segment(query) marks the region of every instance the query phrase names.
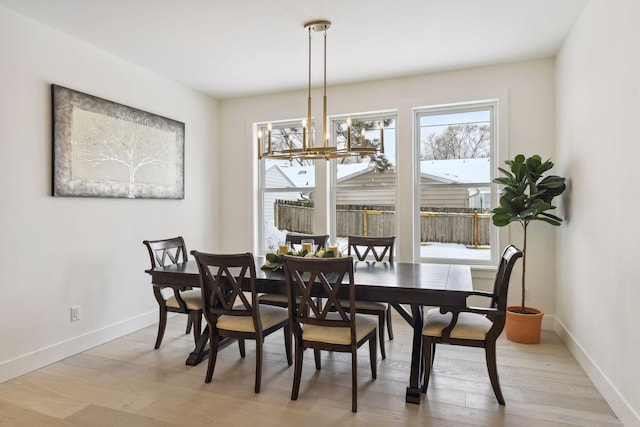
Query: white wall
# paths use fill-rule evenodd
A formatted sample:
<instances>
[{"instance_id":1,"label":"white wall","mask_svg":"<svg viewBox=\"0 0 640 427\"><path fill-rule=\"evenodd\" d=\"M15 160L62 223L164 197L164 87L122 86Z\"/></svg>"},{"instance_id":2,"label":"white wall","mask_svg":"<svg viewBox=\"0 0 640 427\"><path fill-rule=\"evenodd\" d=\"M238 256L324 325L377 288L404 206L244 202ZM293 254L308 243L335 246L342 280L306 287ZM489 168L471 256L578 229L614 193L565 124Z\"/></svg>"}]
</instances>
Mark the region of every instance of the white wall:
<instances>
[{"instance_id":1,"label":"white wall","mask_svg":"<svg viewBox=\"0 0 640 427\"><path fill-rule=\"evenodd\" d=\"M0 294L3 302L0 314L0 382L60 359L157 321L157 304L152 294L149 277L142 271L150 264L142 240L184 235L189 249L216 249L218 233L218 174L212 164L217 158L218 105L216 101L172 82L0 7L0 225ZM50 87L52 83L64 86L184 122L186 126L185 155L185 200L141 200L51 197L51 106ZM70 306L81 305L82 320L70 323ZM153 352L153 342L149 342L149 350Z\"/></svg>"},{"instance_id":2,"label":"white wall","mask_svg":"<svg viewBox=\"0 0 640 427\"><path fill-rule=\"evenodd\" d=\"M640 365L638 361L640 350L640 272L638 265L640 234L638 227L640 169L638 165L640 157L640 30L636 20L640 13L640 3L636 0L590 0L557 58L557 119L558 169L570 182L569 192L563 200L568 220L558 234L557 313L558 330L599 389L626 426L640 425Z\"/></svg>"},{"instance_id":3,"label":"white wall","mask_svg":"<svg viewBox=\"0 0 640 427\"><path fill-rule=\"evenodd\" d=\"M499 139L500 166L508 158L520 153L553 157L555 153L554 114L554 59L528 62L340 86L328 88L328 111L330 115L387 110L396 110L398 115L398 210L399 220L398 249L400 261L414 260L412 243L414 178L413 107L492 99L499 99ZM223 199L234 200L234 208L221 211L221 222L226 225L221 231L222 245L231 250L242 250L253 244L255 239L254 219L256 210L254 188L256 178L253 174L257 146L252 139L252 122L302 118L306 111L306 91L301 91L220 101L221 141L225 141L221 149L221 174L226 178L221 193ZM529 266L527 278L532 290L531 304L546 312L545 328L552 328L555 306L555 228L539 224L532 224L529 229ZM475 287L489 289L495 276L494 272L475 271ZM326 216L323 208L319 206L315 232L325 232ZM522 238L520 229L515 226L511 231L513 243L521 246ZM501 229L500 249L509 242L509 229ZM516 277L510 297L513 302L519 299L518 282ZM321 108L321 94L314 91L314 108ZM316 182L317 193L322 193L323 180L319 178ZM319 161L316 170L326 163ZM519 265L513 276L519 276ZM321 116L319 110L314 116Z\"/></svg>"}]
</instances>

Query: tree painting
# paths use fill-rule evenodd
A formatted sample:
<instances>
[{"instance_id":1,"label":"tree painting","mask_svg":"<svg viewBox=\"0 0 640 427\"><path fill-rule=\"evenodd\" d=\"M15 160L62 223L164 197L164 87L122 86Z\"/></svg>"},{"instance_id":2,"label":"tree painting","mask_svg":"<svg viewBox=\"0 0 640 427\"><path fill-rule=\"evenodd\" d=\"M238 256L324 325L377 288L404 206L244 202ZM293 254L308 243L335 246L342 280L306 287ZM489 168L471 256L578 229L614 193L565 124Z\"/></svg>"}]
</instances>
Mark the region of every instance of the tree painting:
<instances>
[{"instance_id":1,"label":"tree painting","mask_svg":"<svg viewBox=\"0 0 640 427\"><path fill-rule=\"evenodd\" d=\"M184 199L184 144L185 124L181 122L56 85L52 85L53 115L53 171L52 192L54 196L110 197L121 198L151 198Z\"/></svg>"},{"instance_id":2,"label":"tree painting","mask_svg":"<svg viewBox=\"0 0 640 427\"><path fill-rule=\"evenodd\" d=\"M134 184L145 181L146 176L149 181L169 184L175 181L175 170L171 168L175 158L174 134L150 126L149 118L132 114L126 111L117 112L111 117L75 108L74 113L74 125L72 142L74 155L72 173L74 178L126 181L128 185L128 198L134 198ZM137 174L141 175L141 179L137 180Z\"/></svg>"}]
</instances>

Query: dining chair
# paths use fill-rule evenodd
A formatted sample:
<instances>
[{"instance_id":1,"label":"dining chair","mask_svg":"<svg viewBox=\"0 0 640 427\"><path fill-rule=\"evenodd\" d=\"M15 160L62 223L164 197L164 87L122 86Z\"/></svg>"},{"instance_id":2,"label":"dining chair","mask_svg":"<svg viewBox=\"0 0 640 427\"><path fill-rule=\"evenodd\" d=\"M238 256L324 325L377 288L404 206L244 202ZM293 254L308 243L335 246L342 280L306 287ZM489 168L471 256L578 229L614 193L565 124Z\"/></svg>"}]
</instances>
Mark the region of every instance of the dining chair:
<instances>
[{"instance_id":1,"label":"dining chair","mask_svg":"<svg viewBox=\"0 0 640 427\"><path fill-rule=\"evenodd\" d=\"M522 257L523 253L514 246L509 244L503 252L494 283L493 292L472 291L466 293L467 297L483 297L488 299L488 307L476 307L467 305L463 308L454 308L444 307L431 309L427 312L422 332L423 337L424 373L424 380L422 392L426 393L435 355L436 344L444 343L448 344L484 348L487 368L491 384L495 395L500 405L504 405L505 401L499 383L496 360L496 341L505 326L508 289L511 273L517 259Z\"/></svg>"},{"instance_id":2,"label":"dining chair","mask_svg":"<svg viewBox=\"0 0 640 427\"><path fill-rule=\"evenodd\" d=\"M258 302L256 287L256 273L253 254L249 253L239 254L212 254L194 251L190 252L196 260L199 272L204 315L209 328L209 357L205 383L211 382L216 363L219 340L223 337L238 338L241 358L245 357L244 339L256 340L255 393L259 393L261 388L263 349L264 338L280 329L284 330L285 349L288 366L292 365L291 342L291 331L287 310L279 307L261 306ZM243 288L248 280L250 292L245 293Z\"/></svg>"},{"instance_id":3,"label":"dining chair","mask_svg":"<svg viewBox=\"0 0 640 427\"><path fill-rule=\"evenodd\" d=\"M395 236L385 237L353 236L351 234L348 238L347 254L352 256L352 251L358 261L365 261L369 260L379 262L387 261L393 263L394 246ZM391 310L391 305L384 302L378 302L358 301L355 302L356 312L358 313L378 316L378 321L379 343L382 359L386 359L385 343L384 339L385 321L386 320L387 329L389 340L393 340L393 336Z\"/></svg>"},{"instance_id":4,"label":"dining chair","mask_svg":"<svg viewBox=\"0 0 640 427\"><path fill-rule=\"evenodd\" d=\"M315 252L325 247L329 237L329 235L313 235L298 233L288 232L286 235L286 241L291 242L292 247L297 250L301 249L302 240L313 240L315 245Z\"/></svg>"},{"instance_id":5,"label":"dining chair","mask_svg":"<svg viewBox=\"0 0 640 427\"><path fill-rule=\"evenodd\" d=\"M316 370L321 370L320 350L351 353L352 399L352 411L357 413L357 349L365 343L369 341L370 364L373 379L377 378L376 353L376 331L377 323L369 317L355 314L355 291L353 261L352 257L334 258L306 258L291 256L282 256L287 286L287 294L289 309L289 317L295 339L294 376L291 399L297 401L299 393L304 350L311 347L314 351ZM349 297L349 306L345 307L337 295L346 287ZM316 294L323 298L315 298Z\"/></svg>"},{"instance_id":6,"label":"dining chair","mask_svg":"<svg viewBox=\"0 0 640 427\"><path fill-rule=\"evenodd\" d=\"M153 285L153 292L159 306L159 323L156 341L154 348L158 349L162 342L166 327L167 319L167 312L183 313L188 315L187 321L186 334L189 334L193 325L194 340L197 341L201 334L201 326L202 310L200 290L187 287L180 290L174 289L172 295L165 295L161 286ZM157 240L144 240L143 244L147 247L151 263L151 270L157 267L179 263L187 261L187 249L183 238L180 236L172 238Z\"/></svg>"},{"instance_id":7,"label":"dining chair","mask_svg":"<svg viewBox=\"0 0 640 427\"><path fill-rule=\"evenodd\" d=\"M297 250L301 249L302 240L313 240L315 245L315 250L317 251L321 248L325 247L327 241L330 235L312 235L288 232L286 236L286 241L291 243L293 249ZM264 294L260 296L259 301L261 304L287 308L287 302L286 295L272 294Z\"/></svg>"}]
</instances>

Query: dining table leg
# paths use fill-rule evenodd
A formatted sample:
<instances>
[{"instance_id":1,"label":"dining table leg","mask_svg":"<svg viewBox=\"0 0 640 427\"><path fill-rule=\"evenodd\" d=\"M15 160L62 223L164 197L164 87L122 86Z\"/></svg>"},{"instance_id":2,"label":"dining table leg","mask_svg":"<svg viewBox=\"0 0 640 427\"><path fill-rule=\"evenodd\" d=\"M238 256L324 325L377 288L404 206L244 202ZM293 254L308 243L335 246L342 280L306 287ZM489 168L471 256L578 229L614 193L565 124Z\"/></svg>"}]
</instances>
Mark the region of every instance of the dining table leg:
<instances>
[{"instance_id":1,"label":"dining table leg","mask_svg":"<svg viewBox=\"0 0 640 427\"><path fill-rule=\"evenodd\" d=\"M197 341L194 349L189 355L186 361L186 365L193 366L197 365L203 360L208 357L208 346L207 346L209 339L209 328L208 324L207 324L201 334Z\"/></svg>"},{"instance_id":2,"label":"dining table leg","mask_svg":"<svg viewBox=\"0 0 640 427\"><path fill-rule=\"evenodd\" d=\"M423 317L423 305L411 304L413 323L412 327L413 331L412 349L410 373L410 383L406 390L406 403L420 404L423 374L422 355L422 339Z\"/></svg>"},{"instance_id":3,"label":"dining table leg","mask_svg":"<svg viewBox=\"0 0 640 427\"><path fill-rule=\"evenodd\" d=\"M208 357L209 349L208 345L209 339L209 325L207 324L204 329L199 338L193 351L189 355L185 363L190 366L195 366ZM225 337L221 338L218 347L218 351L224 348L236 340L232 338Z\"/></svg>"}]
</instances>

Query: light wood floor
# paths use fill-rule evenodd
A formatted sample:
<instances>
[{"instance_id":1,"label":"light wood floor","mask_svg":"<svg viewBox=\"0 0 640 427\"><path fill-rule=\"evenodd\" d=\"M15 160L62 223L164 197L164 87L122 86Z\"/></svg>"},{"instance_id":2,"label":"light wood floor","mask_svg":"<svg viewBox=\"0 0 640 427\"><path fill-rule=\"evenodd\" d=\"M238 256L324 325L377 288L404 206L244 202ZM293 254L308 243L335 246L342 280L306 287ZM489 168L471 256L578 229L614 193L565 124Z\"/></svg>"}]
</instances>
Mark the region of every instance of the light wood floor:
<instances>
[{"instance_id":1,"label":"light wood floor","mask_svg":"<svg viewBox=\"0 0 640 427\"><path fill-rule=\"evenodd\" d=\"M367 345L359 354L358 414L351 413L350 360L349 355L324 353L321 372L315 371L312 351L305 352L301 390L298 401L290 401L293 367L287 366L282 346L282 334L278 332L267 338L261 394L254 394L255 345L247 341L247 358L241 359L235 343L221 351L212 383L205 385L206 361L195 367L186 366L184 362L193 344L191 336L184 335L185 316L175 316L169 323L162 347L154 351L156 326L149 327L0 385L0 425L35 426L39 425L128 426L278 426L413 425L460 426L620 426L618 419L557 336L551 332L544 332L542 343L534 346L515 344L501 338L498 351L499 370L506 406L499 406L492 393L485 367L483 350L439 345L428 392L420 405L406 404L404 399L408 378L410 351L410 328L399 318L394 318L395 339L387 343L387 360L378 360L378 379L371 381Z\"/></svg>"}]
</instances>

